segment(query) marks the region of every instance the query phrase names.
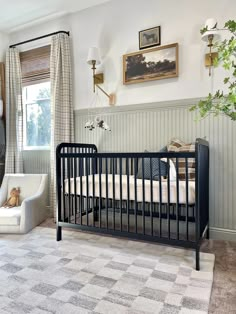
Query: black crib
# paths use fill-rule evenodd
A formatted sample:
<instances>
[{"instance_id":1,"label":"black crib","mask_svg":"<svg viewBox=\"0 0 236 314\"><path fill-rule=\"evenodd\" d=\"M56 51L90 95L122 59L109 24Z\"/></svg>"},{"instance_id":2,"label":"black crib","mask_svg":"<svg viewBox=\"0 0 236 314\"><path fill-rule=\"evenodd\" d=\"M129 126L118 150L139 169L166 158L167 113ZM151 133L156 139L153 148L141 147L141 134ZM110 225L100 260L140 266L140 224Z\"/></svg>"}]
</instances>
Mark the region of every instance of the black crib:
<instances>
[{"instance_id":1,"label":"black crib","mask_svg":"<svg viewBox=\"0 0 236 314\"><path fill-rule=\"evenodd\" d=\"M166 152L151 153L147 152L141 153L98 153L95 145L85 144L63 143L58 146L56 152L57 197L58 207L57 230L57 241L62 240L62 227L68 227L149 241L154 241L166 244L196 249L196 270L200 269L199 253L202 240L204 236L209 237L208 223L209 219L209 145L205 140L197 139L195 152L181 152L176 153ZM169 164L174 161L176 172L175 180L171 179L169 173L169 166L167 175L164 179L159 171L159 178L154 179L151 175L148 181L144 176L137 178L138 168L144 175L145 161L149 160L150 174L153 170L153 161L157 160L160 170L162 157ZM188 160L195 158L195 181L188 180ZM185 171L186 177L184 181L179 179L179 159L185 162Z\"/></svg>"}]
</instances>

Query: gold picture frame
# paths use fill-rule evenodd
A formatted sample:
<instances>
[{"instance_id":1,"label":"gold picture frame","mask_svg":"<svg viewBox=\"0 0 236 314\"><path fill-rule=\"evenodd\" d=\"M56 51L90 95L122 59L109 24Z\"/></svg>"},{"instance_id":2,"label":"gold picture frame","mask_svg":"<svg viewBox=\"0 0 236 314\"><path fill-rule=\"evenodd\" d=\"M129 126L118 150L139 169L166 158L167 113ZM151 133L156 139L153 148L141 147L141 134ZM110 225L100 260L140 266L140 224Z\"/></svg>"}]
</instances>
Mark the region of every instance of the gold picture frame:
<instances>
[{"instance_id":1,"label":"gold picture frame","mask_svg":"<svg viewBox=\"0 0 236 314\"><path fill-rule=\"evenodd\" d=\"M178 42L173 44L166 45L164 46L160 46L156 48L144 50L123 55L123 84L130 84L150 81L155 80L178 77L179 73L178 53Z\"/></svg>"}]
</instances>

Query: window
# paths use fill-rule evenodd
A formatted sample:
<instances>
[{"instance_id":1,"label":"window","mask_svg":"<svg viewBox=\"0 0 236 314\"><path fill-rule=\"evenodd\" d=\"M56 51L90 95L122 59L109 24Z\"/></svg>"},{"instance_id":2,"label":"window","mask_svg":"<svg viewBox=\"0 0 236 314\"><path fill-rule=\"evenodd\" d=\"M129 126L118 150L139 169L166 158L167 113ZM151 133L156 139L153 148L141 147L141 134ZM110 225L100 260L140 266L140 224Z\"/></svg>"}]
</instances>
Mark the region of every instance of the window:
<instances>
[{"instance_id":1,"label":"window","mask_svg":"<svg viewBox=\"0 0 236 314\"><path fill-rule=\"evenodd\" d=\"M23 141L24 149L50 149L51 127L50 100L50 81L41 83L30 85L23 87Z\"/></svg>"},{"instance_id":2,"label":"window","mask_svg":"<svg viewBox=\"0 0 236 314\"><path fill-rule=\"evenodd\" d=\"M50 102L50 46L46 46L26 51L20 53L21 70L22 74L23 92L22 90L23 98L23 145L25 150L38 149L50 149L51 125Z\"/></svg>"}]
</instances>

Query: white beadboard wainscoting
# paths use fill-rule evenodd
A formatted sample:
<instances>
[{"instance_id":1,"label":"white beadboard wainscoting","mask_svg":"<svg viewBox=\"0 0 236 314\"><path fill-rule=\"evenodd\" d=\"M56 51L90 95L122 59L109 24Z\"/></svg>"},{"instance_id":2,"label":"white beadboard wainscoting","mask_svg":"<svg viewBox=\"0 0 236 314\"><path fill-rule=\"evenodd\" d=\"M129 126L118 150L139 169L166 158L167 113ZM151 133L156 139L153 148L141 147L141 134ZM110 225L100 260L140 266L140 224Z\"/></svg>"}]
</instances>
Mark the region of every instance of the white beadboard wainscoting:
<instances>
[{"instance_id":1,"label":"white beadboard wainscoting","mask_svg":"<svg viewBox=\"0 0 236 314\"><path fill-rule=\"evenodd\" d=\"M48 149L47 151L41 150L42 151L36 150L25 150L27 151L23 151L24 171L26 173L45 174L49 174L50 172L50 152Z\"/></svg>"},{"instance_id":2,"label":"white beadboard wainscoting","mask_svg":"<svg viewBox=\"0 0 236 314\"><path fill-rule=\"evenodd\" d=\"M217 117L210 116L207 118L198 122L195 121L196 114L189 111L189 107L198 101L197 99L190 99L167 102L111 107L75 111L75 126L76 142L91 143L96 144L100 152L140 152L146 149L152 151L157 151L167 144L171 138L177 137L186 142L191 142L200 137L205 138L209 141L210 149L210 232L212 238L231 240L236 240L236 132L236 123L223 116ZM85 123L90 119L94 119L95 115L100 115L111 127L111 132L96 128L92 132L84 128Z\"/></svg>"},{"instance_id":3,"label":"white beadboard wainscoting","mask_svg":"<svg viewBox=\"0 0 236 314\"><path fill-rule=\"evenodd\" d=\"M24 152L23 150L23 155L24 173L33 174L49 174L48 181L50 183L50 151L48 149L47 151L41 150L25 150ZM48 193L48 205L49 203L49 195ZM49 184L48 183L48 187L51 185Z\"/></svg>"}]
</instances>

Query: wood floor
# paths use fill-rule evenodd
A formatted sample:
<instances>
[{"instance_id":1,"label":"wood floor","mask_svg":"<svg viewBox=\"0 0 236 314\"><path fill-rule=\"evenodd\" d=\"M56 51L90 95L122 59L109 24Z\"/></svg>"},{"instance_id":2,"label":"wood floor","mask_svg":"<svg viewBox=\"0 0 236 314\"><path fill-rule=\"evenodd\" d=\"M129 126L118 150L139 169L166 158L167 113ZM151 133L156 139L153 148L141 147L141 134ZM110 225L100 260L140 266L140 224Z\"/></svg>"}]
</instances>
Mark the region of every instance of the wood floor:
<instances>
[{"instance_id":1,"label":"wood floor","mask_svg":"<svg viewBox=\"0 0 236 314\"><path fill-rule=\"evenodd\" d=\"M215 254L215 258L214 279L209 311L210 314L236 314L236 242L232 242L215 240L205 240L201 248L201 251ZM46 222L41 225L42 226L55 228L55 225L52 219L48 219Z\"/></svg>"},{"instance_id":2,"label":"wood floor","mask_svg":"<svg viewBox=\"0 0 236 314\"><path fill-rule=\"evenodd\" d=\"M232 242L213 240L203 242L202 251L211 253L215 254L215 260L214 277L213 286L210 305L209 313L213 314L236 314L236 242Z\"/></svg>"}]
</instances>

